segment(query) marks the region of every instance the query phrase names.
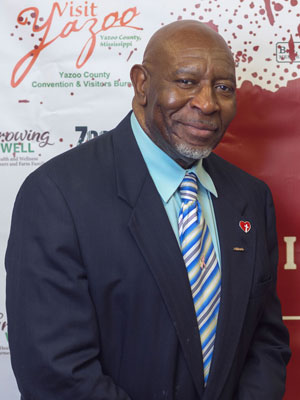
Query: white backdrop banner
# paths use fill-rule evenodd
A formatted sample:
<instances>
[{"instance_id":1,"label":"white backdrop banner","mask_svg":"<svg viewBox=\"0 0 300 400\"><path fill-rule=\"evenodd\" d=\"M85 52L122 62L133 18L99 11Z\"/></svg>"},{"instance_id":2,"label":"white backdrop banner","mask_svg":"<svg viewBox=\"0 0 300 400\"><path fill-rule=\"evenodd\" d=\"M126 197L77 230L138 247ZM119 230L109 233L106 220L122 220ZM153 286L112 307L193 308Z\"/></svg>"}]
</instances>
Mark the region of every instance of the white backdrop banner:
<instances>
[{"instance_id":1,"label":"white backdrop banner","mask_svg":"<svg viewBox=\"0 0 300 400\"><path fill-rule=\"evenodd\" d=\"M233 52L237 68L238 96L238 115L219 150L224 157L267 181L273 192L278 213L280 253L279 277L280 281L279 289L286 321L291 333L294 358L290 367L286 399L295 400L299 367L299 353L300 309L294 306L296 300L300 304L297 287L300 283L297 261L300 255L297 238L300 222L296 207L300 196L298 158L294 150L299 147L299 119L300 7L297 0L257 0L162 0L158 2L141 0L86 0L60 1L42 0L2 0L0 19L0 52L1 56L0 77L1 92L0 97L0 172L1 198L0 221L0 260L2 267L0 271L0 375L1 399L19 400L18 390L11 371L5 305L5 281L4 258L13 204L18 189L27 175L50 158L82 143L114 127L130 110L133 92L129 76L131 65L142 62L143 50L152 33L167 23L182 19L196 19L209 25L225 38ZM286 204L286 196L293 200Z\"/></svg>"}]
</instances>

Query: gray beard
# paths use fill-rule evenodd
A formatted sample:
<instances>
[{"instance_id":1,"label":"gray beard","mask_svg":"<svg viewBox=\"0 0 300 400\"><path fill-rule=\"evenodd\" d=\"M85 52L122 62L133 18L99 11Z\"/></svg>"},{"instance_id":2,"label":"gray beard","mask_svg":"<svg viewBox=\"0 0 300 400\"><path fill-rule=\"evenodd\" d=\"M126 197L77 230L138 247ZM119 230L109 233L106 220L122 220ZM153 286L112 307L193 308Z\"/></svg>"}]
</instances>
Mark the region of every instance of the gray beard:
<instances>
[{"instance_id":1,"label":"gray beard","mask_svg":"<svg viewBox=\"0 0 300 400\"><path fill-rule=\"evenodd\" d=\"M208 157L210 154L212 150L212 148L197 149L189 146L185 144L181 143L180 144L176 143L175 147L178 153L187 158L197 160Z\"/></svg>"}]
</instances>

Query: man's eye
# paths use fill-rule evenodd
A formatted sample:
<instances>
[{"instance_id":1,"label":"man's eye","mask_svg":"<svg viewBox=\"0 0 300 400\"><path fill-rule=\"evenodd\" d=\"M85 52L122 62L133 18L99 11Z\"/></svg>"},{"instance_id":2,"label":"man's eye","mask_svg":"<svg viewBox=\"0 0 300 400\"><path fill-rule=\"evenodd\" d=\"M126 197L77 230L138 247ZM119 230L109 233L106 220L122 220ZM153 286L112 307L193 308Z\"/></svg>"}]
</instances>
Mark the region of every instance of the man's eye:
<instances>
[{"instance_id":1,"label":"man's eye","mask_svg":"<svg viewBox=\"0 0 300 400\"><path fill-rule=\"evenodd\" d=\"M220 84L216 86L216 89L222 92L230 94L234 92L234 88L223 84Z\"/></svg>"},{"instance_id":2,"label":"man's eye","mask_svg":"<svg viewBox=\"0 0 300 400\"><path fill-rule=\"evenodd\" d=\"M188 79L178 79L177 82L182 85L187 86L192 85L194 82L192 80Z\"/></svg>"}]
</instances>

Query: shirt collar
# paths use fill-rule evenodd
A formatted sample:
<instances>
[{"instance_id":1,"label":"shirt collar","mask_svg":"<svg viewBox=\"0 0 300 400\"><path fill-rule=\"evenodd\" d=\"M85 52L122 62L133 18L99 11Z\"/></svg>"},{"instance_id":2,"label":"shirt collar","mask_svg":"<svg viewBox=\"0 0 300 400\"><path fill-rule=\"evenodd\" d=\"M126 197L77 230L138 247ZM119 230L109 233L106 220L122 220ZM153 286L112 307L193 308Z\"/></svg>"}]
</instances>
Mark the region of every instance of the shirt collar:
<instances>
[{"instance_id":1,"label":"shirt collar","mask_svg":"<svg viewBox=\"0 0 300 400\"><path fill-rule=\"evenodd\" d=\"M145 161L150 174L162 199L167 203L177 190L184 177L186 170L178 164L155 144L143 130L132 111L131 118L131 125L136 141ZM218 197L215 186L209 174L205 170L202 164L202 158L193 167L188 170L194 172L197 176L201 185L216 197Z\"/></svg>"}]
</instances>

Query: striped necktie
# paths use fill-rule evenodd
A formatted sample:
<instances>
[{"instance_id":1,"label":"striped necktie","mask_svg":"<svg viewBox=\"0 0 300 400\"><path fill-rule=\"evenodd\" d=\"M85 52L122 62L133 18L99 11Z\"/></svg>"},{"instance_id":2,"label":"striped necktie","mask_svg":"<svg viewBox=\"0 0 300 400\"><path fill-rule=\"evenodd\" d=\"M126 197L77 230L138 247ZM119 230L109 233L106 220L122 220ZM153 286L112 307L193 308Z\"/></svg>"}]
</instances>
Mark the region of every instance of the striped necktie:
<instances>
[{"instance_id":1,"label":"striped necktie","mask_svg":"<svg viewBox=\"0 0 300 400\"><path fill-rule=\"evenodd\" d=\"M196 175L187 171L179 189L182 202L178 220L179 228L179 237L181 249L187 270L193 298L201 341L204 371L204 380L205 386L207 381L209 373L213 352L220 300L221 284L221 274L211 236L203 215L200 204L197 199L198 184Z\"/></svg>"}]
</instances>

